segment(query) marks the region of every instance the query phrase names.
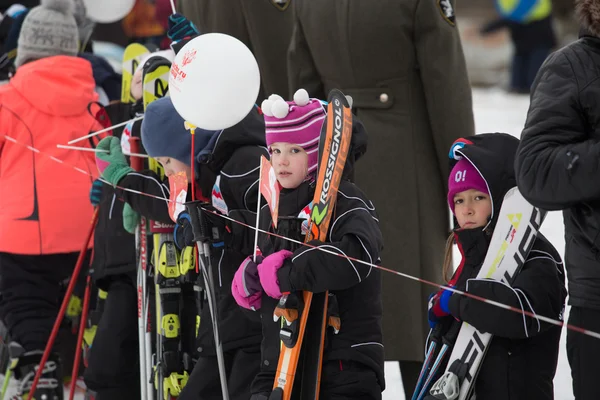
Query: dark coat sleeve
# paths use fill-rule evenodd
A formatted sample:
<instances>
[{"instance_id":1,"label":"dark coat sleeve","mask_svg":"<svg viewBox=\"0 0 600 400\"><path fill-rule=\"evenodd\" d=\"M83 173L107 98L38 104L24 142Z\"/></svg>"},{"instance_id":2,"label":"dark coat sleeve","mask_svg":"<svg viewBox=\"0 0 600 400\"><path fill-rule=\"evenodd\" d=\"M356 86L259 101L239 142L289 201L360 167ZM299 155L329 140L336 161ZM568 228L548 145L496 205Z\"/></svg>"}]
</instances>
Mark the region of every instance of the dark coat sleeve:
<instances>
[{"instance_id":1,"label":"dark coat sleeve","mask_svg":"<svg viewBox=\"0 0 600 400\"><path fill-rule=\"evenodd\" d=\"M415 49L426 101L428 119L431 125L432 139L435 147L442 176L448 176L448 152L453 142L457 139L475 134L474 120L472 108L472 95L460 35L453 18L449 19L443 15L439 5L440 1L424 0L418 0L415 16Z\"/></svg>"},{"instance_id":2,"label":"dark coat sleeve","mask_svg":"<svg viewBox=\"0 0 600 400\"><path fill-rule=\"evenodd\" d=\"M288 55L287 59L288 71L289 91L290 95L294 94L297 89L304 88L309 93L311 97L322 99L327 98L322 80L314 62L312 55L307 43L301 21L299 17L299 9L302 5L302 2L295 1L291 4L294 6L294 13L293 28L291 40L288 50Z\"/></svg>"},{"instance_id":3,"label":"dark coat sleeve","mask_svg":"<svg viewBox=\"0 0 600 400\"><path fill-rule=\"evenodd\" d=\"M481 27L480 32L481 35L485 35L493 33L499 30L508 26L508 22L505 18L500 18L487 23L483 26Z\"/></svg>"},{"instance_id":4,"label":"dark coat sleeve","mask_svg":"<svg viewBox=\"0 0 600 400\"><path fill-rule=\"evenodd\" d=\"M383 243L382 237L372 203L365 199L353 185L347 185L348 190L339 190L335 213L332 219L327 243L323 243L316 241L309 243L323 249L329 250L335 254L331 254L308 246L303 246L294 252L293 256L278 272L278 278L282 292L298 290L305 290L317 293L329 290L340 290L347 289L361 282L369 276L373 267L347 258L351 257L373 265L379 262L379 256ZM345 257L334 255L339 254Z\"/></svg>"},{"instance_id":5,"label":"dark coat sleeve","mask_svg":"<svg viewBox=\"0 0 600 400\"><path fill-rule=\"evenodd\" d=\"M232 241L231 246L236 250L245 254L253 254L255 231L247 226L254 227L256 220L256 211L258 196L260 168L260 155L268 156L267 150L260 146L243 146L234 152L230 159L223 167L221 173L221 190L228 209L228 216L240 223L230 223L231 237Z\"/></svg>"},{"instance_id":6,"label":"dark coat sleeve","mask_svg":"<svg viewBox=\"0 0 600 400\"><path fill-rule=\"evenodd\" d=\"M471 294L511 306L517 309L554 319L561 319L566 292L562 275L562 264L557 255L552 255L547 252L532 250L522 270L516 277L511 287L499 281L487 279L472 279L467 282L466 291ZM450 299L449 308L452 315L460 320L468 323L480 330L501 337L512 339L520 339L534 336L545 331L553 325L542 321L538 319L508 310L454 293Z\"/></svg>"},{"instance_id":7,"label":"dark coat sleeve","mask_svg":"<svg viewBox=\"0 0 600 400\"><path fill-rule=\"evenodd\" d=\"M117 196L129 204L132 208L143 216L155 221L166 223L173 223L170 217L168 208L170 195L169 185L166 181L162 181L158 175L149 170L139 172L134 172L130 173L119 182L119 186L128 189L151 195L152 196L143 195L124 190L117 189Z\"/></svg>"},{"instance_id":8,"label":"dark coat sleeve","mask_svg":"<svg viewBox=\"0 0 600 400\"><path fill-rule=\"evenodd\" d=\"M539 71L533 88L530 107L518 150L515 163L518 187L525 198L534 205L549 210L558 210L568 208L580 203L600 199L600 185L594 184L594 178L600 171L600 146L597 140L590 137L590 130L598 125L600 114L595 107L586 107L585 104L596 105L600 96L597 85L589 85L585 88L579 88L577 78L570 61L562 50L550 56Z\"/></svg>"},{"instance_id":9,"label":"dark coat sleeve","mask_svg":"<svg viewBox=\"0 0 600 400\"><path fill-rule=\"evenodd\" d=\"M236 150L232 155L227 163L222 167L221 174L221 188L229 210L246 210L256 213L259 186L260 164L261 156L269 157L268 152L266 148L259 146L243 146Z\"/></svg>"}]
</instances>

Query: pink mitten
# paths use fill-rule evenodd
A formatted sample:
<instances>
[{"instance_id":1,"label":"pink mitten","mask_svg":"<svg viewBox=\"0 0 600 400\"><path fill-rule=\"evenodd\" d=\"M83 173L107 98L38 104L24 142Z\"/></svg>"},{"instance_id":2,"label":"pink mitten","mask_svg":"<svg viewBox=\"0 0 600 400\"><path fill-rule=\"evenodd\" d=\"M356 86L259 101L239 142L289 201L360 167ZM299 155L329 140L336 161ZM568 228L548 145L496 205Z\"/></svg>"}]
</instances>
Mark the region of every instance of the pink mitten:
<instances>
[{"instance_id":1,"label":"pink mitten","mask_svg":"<svg viewBox=\"0 0 600 400\"><path fill-rule=\"evenodd\" d=\"M261 287L257 267L259 266L253 261L251 257L247 257L242 263L236 272L233 279L231 288L232 294L237 304L242 307L256 311L261 308L261 299L263 291ZM259 263L263 260L263 256L257 256L257 262Z\"/></svg>"},{"instance_id":2,"label":"pink mitten","mask_svg":"<svg viewBox=\"0 0 600 400\"><path fill-rule=\"evenodd\" d=\"M260 278L260 282L266 294L271 297L277 299L281 298L282 294L279 287L279 283L277 279L277 272L283 265L286 259L291 257L293 253L287 250L281 250L266 257L258 267L258 273Z\"/></svg>"}]
</instances>

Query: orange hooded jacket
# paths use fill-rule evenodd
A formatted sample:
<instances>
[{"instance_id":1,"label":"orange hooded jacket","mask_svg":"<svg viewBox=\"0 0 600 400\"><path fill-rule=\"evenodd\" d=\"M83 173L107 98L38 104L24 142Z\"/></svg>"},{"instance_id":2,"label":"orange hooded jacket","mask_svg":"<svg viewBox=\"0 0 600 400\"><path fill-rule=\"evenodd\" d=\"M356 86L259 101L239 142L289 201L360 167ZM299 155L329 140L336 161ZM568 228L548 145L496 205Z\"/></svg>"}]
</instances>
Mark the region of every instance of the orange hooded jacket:
<instances>
[{"instance_id":1,"label":"orange hooded jacket","mask_svg":"<svg viewBox=\"0 0 600 400\"><path fill-rule=\"evenodd\" d=\"M0 87L0 252L34 255L79 252L89 228L93 210L89 197L91 183L98 175L93 153L57 148L56 144L64 144L99 128L99 124L87 111L88 104L97 99L91 65L87 60L68 56L53 56L22 65L8 84ZM89 147L89 141L82 141L76 145ZM42 154L29 150L26 145L38 149ZM5 134L19 142L14 143L6 139ZM64 164L52 160L49 156L62 160ZM73 167L80 168L88 173L77 172Z\"/></svg>"}]
</instances>

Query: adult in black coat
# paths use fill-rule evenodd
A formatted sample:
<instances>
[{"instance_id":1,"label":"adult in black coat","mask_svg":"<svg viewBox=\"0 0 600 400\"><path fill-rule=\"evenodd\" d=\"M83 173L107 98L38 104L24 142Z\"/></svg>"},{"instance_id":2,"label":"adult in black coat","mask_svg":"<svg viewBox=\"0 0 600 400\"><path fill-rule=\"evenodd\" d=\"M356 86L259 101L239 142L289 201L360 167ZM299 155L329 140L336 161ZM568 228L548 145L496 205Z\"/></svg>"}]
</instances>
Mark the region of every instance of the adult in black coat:
<instances>
[{"instance_id":1,"label":"adult in black coat","mask_svg":"<svg viewBox=\"0 0 600 400\"><path fill-rule=\"evenodd\" d=\"M568 275L570 312L569 323L595 331L600 331L600 187L597 183L597 176L600 165L600 132L597 127L600 122L600 3L596 0L578 0L577 5L578 15L583 28L579 40L553 53L542 66L534 82L530 107L515 164L519 189L531 203L549 210L563 210L566 245L565 254ZM572 371L574 392L577 399L596 399L600 397L594 366L600 356L600 341L569 330L567 334L567 353Z\"/></svg>"}]
</instances>

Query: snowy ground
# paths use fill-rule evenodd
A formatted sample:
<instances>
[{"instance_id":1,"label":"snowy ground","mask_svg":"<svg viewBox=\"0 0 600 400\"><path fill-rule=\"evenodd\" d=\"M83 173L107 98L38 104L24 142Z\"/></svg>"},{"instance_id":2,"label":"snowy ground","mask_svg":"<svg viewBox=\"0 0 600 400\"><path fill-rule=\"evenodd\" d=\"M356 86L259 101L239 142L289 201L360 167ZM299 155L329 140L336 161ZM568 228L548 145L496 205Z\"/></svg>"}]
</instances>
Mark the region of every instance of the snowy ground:
<instances>
[{"instance_id":1,"label":"snowy ground","mask_svg":"<svg viewBox=\"0 0 600 400\"><path fill-rule=\"evenodd\" d=\"M519 137L524 124L529 102L528 96L509 95L498 89L475 89L473 101L475 113L476 129L478 133L495 132L504 132ZM560 400L570 400L574 398L572 394L570 371L566 357L565 348L565 331L563 331L558 369L555 379L555 399ZM562 256L564 251L564 229L561 213L554 212L548 214L541 231L556 247ZM386 363L386 371L387 389L384 393L384 400L405 400L398 363ZM79 394L74 397L78 400L83 399L83 395Z\"/></svg>"}]
</instances>

